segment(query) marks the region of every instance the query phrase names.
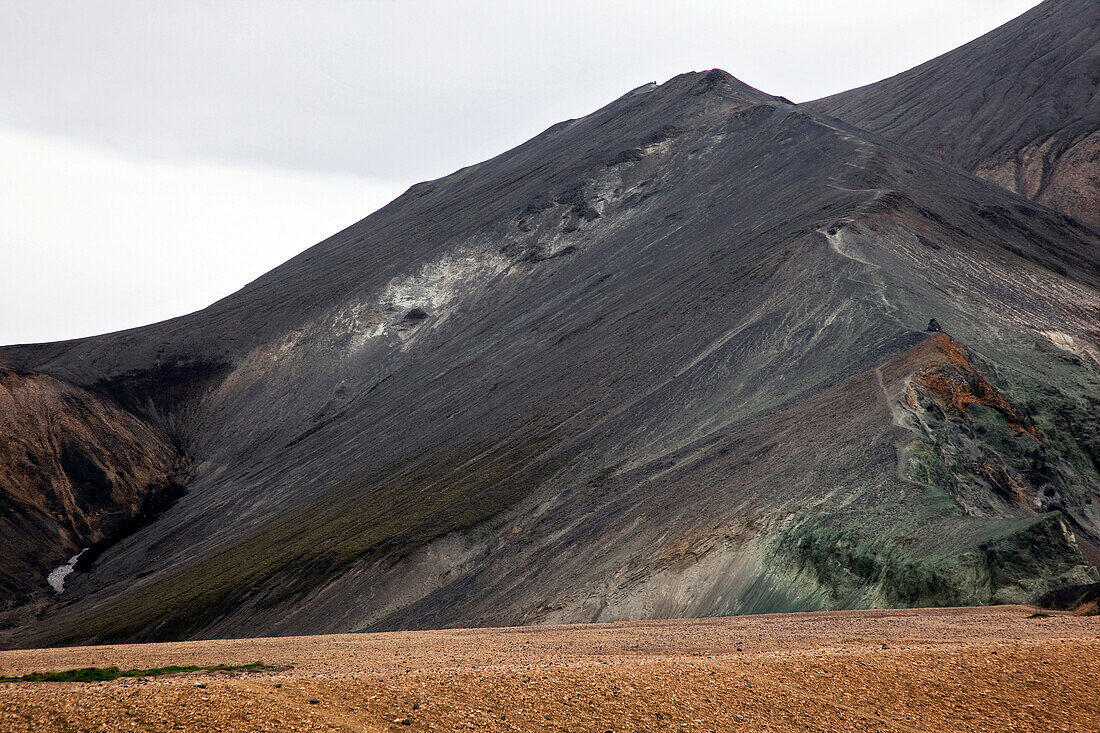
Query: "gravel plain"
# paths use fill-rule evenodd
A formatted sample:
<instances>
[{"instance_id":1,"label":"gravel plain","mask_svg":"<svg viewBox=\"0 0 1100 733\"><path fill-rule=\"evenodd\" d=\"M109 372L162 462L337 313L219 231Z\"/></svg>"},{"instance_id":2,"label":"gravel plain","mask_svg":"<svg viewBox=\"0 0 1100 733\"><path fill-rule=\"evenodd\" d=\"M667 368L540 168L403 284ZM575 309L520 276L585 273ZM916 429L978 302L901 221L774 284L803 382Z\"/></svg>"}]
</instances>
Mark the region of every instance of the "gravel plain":
<instances>
[{"instance_id":1,"label":"gravel plain","mask_svg":"<svg viewBox=\"0 0 1100 733\"><path fill-rule=\"evenodd\" d=\"M249 731L275 730L710 731L954 731L1100 731L1100 618L1060 614L1032 619L1033 607L1004 607L784 614L607 624L246 639L8 651L0 652L0 675L113 664L124 668L264 662L278 667L252 673L193 673L95 683L0 683L0 729L5 731L196 730Z\"/></svg>"}]
</instances>

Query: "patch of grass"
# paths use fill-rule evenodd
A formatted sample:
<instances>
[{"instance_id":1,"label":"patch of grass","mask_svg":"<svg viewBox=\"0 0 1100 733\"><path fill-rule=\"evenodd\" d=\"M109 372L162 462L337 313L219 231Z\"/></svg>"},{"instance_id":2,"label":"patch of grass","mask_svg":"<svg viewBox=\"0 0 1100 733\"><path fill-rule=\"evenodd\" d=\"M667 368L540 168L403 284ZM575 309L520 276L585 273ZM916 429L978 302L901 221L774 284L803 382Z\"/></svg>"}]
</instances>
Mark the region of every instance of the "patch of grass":
<instances>
[{"instance_id":1,"label":"patch of grass","mask_svg":"<svg viewBox=\"0 0 1100 733\"><path fill-rule=\"evenodd\" d=\"M244 665L184 666L168 666L157 668L124 670L115 666L102 668L94 667L75 669L58 672L35 672L20 676L0 676L0 682L96 682L112 680L122 677L148 677L185 672L206 671L248 671L274 668L274 665L265 665L261 661Z\"/></svg>"},{"instance_id":2,"label":"patch of grass","mask_svg":"<svg viewBox=\"0 0 1100 733\"><path fill-rule=\"evenodd\" d=\"M1044 612L1039 611L1034 613L1033 613L1027 617L1028 619L1043 618L1047 618L1051 617L1051 614Z\"/></svg>"}]
</instances>

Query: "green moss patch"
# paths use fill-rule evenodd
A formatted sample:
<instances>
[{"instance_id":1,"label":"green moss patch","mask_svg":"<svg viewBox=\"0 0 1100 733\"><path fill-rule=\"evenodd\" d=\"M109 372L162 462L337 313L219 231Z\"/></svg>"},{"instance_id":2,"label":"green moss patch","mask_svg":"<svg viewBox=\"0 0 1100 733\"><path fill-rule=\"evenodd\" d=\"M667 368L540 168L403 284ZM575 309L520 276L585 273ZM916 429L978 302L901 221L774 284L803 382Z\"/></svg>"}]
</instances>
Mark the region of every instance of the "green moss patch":
<instances>
[{"instance_id":1,"label":"green moss patch","mask_svg":"<svg viewBox=\"0 0 1100 733\"><path fill-rule=\"evenodd\" d=\"M106 681L126 677L132 678L157 676L178 673L202 671L251 671L276 668L272 665L265 665L261 661L245 665L183 666L169 666L145 669L130 669L124 670L116 666L108 667L93 667L67 670L58 672L35 672L20 676L0 676L0 682L82 682L86 683Z\"/></svg>"}]
</instances>

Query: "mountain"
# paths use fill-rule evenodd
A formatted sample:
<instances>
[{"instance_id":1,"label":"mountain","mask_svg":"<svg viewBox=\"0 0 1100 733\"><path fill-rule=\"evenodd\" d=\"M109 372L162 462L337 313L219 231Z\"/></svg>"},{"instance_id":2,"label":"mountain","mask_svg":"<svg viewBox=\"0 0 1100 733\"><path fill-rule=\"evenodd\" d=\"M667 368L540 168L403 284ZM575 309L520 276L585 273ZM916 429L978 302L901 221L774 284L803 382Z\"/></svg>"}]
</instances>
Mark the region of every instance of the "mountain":
<instances>
[{"instance_id":1,"label":"mountain","mask_svg":"<svg viewBox=\"0 0 1100 733\"><path fill-rule=\"evenodd\" d=\"M968 44L889 79L808 103L809 107L884 136L1062 212L1100 227L1100 56L1100 4L1092 0L1047 0L1023 15Z\"/></svg>"},{"instance_id":2,"label":"mountain","mask_svg":"<svg viewBox=\"0 0 1100 733\"><path fill-rule=\"evenodd\" d=\"M560 123L512 151L412 189L381 210L199 313L111 335L0 350L8 370L107 407L116 418L101 430L138 436L181 489L108 539L54 596L40 574L96 540L70 530L40 559L35 599L7 613L6 643L21 645L709 615L777 610L1027 601L1058 587L1096 582L1100 550L1100 236L1095 230L892 142L747 86L715 69L640 87L586 117ZM124 454L96 452L103 474L121 476ZM26 461L46 463L53 447L29 446ZM5 558L25 541L19 530L3 536ZM163 497L157 473L145 493Z\"/></svg>"}]
</instances>

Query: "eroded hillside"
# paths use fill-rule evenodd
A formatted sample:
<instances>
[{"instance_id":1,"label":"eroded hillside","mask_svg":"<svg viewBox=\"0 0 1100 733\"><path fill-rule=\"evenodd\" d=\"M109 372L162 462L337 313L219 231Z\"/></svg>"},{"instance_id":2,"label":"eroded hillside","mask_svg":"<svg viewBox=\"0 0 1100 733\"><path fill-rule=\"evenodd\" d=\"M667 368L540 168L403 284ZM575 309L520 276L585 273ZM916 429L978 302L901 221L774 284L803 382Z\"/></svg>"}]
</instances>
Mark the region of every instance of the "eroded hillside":
<instances>
[{"instance_id":1,"label":"eroded hillside","mask_svg":"<svg viewBox=\"0 0 1100 733\"><path fill-rule=\"evenodd\" d=\"M80 551L95 551L165 507L182 492L184 460L157 430L109 401L45 375L0 367L0 534L4 539L4 561L0 566L0 592L5 610L27 601L36 590L42 591L49 571Z\"/></svg>"}]
</instances>

